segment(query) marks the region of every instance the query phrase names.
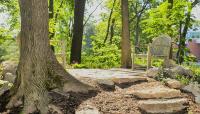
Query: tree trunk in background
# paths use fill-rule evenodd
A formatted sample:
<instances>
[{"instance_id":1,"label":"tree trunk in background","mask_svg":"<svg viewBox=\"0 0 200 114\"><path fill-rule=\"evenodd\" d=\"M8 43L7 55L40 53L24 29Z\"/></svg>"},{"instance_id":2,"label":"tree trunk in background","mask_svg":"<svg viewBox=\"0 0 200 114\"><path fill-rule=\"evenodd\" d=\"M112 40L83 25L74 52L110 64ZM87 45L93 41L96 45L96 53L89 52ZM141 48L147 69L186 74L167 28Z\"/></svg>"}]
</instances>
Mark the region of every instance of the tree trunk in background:
<instances>
[{"instance_id":1,"label":"tree trunk in background","mask_svg":"<svg viewBox=\"0 0 200 114\"><path fill-rule=\"evenodd\" d=\"M54 17L54 0L49 0L49 19L53 19ZM49 38L52 39L53 38L55 33L54 29L53 28L53 32L49 32ZM55 48L52 44L51 46L51 50L52 48L53 52L55 52Z\"/></svg>"},{"instance_id":2,"label":"tree trunk in background","mask_svg":"<svg viewBox=\"0 0 200 114\"><path fill-rule=\"evenodd\" d=\"M106 34L104 41L105 44L106 42L107 41L110 28L110 25L111 21L114 8L116 1L117 0L114 0L113 3L110 13L108 20L108 22Z\"/></svg>"},{"instance_id":3,"label":"tree trunk in background","mask_svg":"<svg viewBox=\"0 0 200 114\"><path fill-rule=\"evenodd\" d=\"M185 51L186 45L185 44L187 32L188 31L191 19L191 11L190 11L188 11L187 14L187 16L185 20L184 25L183 31L180 37L179 44L179 48L177 56L178 55L177 57L178 59L178 63L181 64L184 62ZM192 11L192 7L193 9L200 1L198 0L194 0L191 6L191 9ZM189 7L188 9L190 9Z\"/></svg>"},{"instance_id":4,"label":"tree trunk in background","mask_svg":"<svg viewBox=\"0 0 200 114\"><path fill-rule=\"evenodd\" d=\"M141 15L139 14L136 18L136 22L135 35L135 53L139 53L139 38L140 28L140 24L139 26L141 19Z\"/></svg>"},{"instance_id":5,"label":"tree trunk in background","mask_svg":"<svg viewBox=\"0 0 200 114\"><path fill-rule=\"evenodd\" d=\"M172 9L173 7L173 0L168 0L168 2L170 5L169 4L168 9Z\"/></svg>"},{"instance_id":6,"label":"tree trunk in background","mask_svg":"<svg viewBox=\"0 0 200 114\"><path fill-rule=\"evenodd\" d=\"M184 62L185 51L186 45L185 46L186 37L190 22L191 18L190 20L191 16L191 12L188 12L187 15L184 26L183 31L179 40L179 44L178 57L178 63L181 64Z\"/></svg>"},{"instance_id":7,"label":"tree trunk in background","mask_svg":"<svg viewBox=\"0 0 200 114\"><path fill-rule=\"evenodd\" d=\"M72 64L77 63L81 63L81 53L82 45L83 29L83 24L84 16L85 4L86 0L75 0L74 3L75 1L74 17L73 35L71 50L70 63Z\"/></svg>"},{"instance_id":8,"label":"tree trunk in background","mask_svg":"<svg viewBox=\"0 0 200 114\"><path fill-rule=\"evenodd\" d=\"M132 64L131 53L131 47L130 38L129 23L129 19L128 4L128 0L121 0L121 8L122 12L121 10L122 16L122 33L121 48L122 48L121 53L121 62L122 68L131 68Z\"/></svg>"},{"instance_id":9,"label":"tree trunk in background","mask_svg":"<svg viewBox=\"0 0 200 114\"><path fill-rule=\"evenodd\" d=\"M181 64L180 59L181 61L180 57L180 53L181 47L180 43L182 39L182 22L180 22L179 27L179 37L178 42L179 42L177 54L177 63L180 64Z\"/></svg>"},{"instance_id":10,"label":"tree trunk in background","mask_svg":"<svg viewBox=\"0 0 200 114\"><path fill-rule=\"evenodd\" d=\"M54 0L49 0L49 19L53 19L54 17ZM54 31L52 34L51 31L49 37L50 35L50 39L52 39L54 35Z\"/></svg>"},{"instance_id":11,"label":"tree trunk in background","mask_svg":"<svg viewBox=\"0 0 200 114\"><path fill-rule=\"evenodd\" d=\"M24 108L23 113L26 114L37 112L42 114L46 114L48 110L48 90L52 89L57 88L61 91L67 92L71 91L76 92L88 92L89 90L93 90L93 88L87 85L82 83L76 79L67 72L65 70L59 63L50 47L49 43L48 32L49 34L48 27L48 0L20 0L21 23L20 48L20 58L17 73L17 78L15 82L14 86L11 90L10 95L12 96L9 103L7 105L7 109L15 107L20 100L24 102Z\"/></svg>"},{"instance_id":12,"label":"tree trunk in background","mask_svg":"<svg viewBox=\"0 0 200 114\"><path fill-rule=\"evenodd\" d=\"M169 10L169 12L167 16L167 18L170 18L171 15L171 11L173 7L173 4L174 4L174 0L168 0L169 5L168 5L168 10ZM172 59L173 56L173 48L172 48L172 44L170 48L170 54L169 54L169 59ZM171 31L171 27L172 25L168 25L168 30L170 30ZM172 36L171 34L169 34L171 38ZM172 33L172 32L171 32Z\"/></svg>"},{"instance_id":13,"label":"tree trunk in background","mask_svg":"<svg viewBox=\"0 0 200 114\"><path fill-rule=\"evenodd\" d=\"M115 19L112 19L112 23L110 29L110 43L111 45L113 40L114 34L114 29L115 23Z\"/></svg>"}]
</instances>

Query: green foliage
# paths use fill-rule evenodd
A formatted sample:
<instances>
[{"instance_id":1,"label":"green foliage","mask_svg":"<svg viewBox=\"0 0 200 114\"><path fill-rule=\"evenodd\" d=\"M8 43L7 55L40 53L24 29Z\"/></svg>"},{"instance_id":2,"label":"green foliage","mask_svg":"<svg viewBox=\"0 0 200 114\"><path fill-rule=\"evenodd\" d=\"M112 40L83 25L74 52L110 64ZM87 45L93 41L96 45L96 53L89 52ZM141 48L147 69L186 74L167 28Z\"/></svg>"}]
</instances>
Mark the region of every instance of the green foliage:
<instances>
[{"instance_id":1,"label":"green foliage","mask_svg":"<svg viewBox=\"0 0 200 114\"><path fill-rule=\"evenodd\" d=\"M91 68L104 68L119 67L120 63L120 53L119 46L115 44L119 44L119 38L118 36L114 36L114 42L116 42L117 43L109 44L104 44L103 41L102 36L104 39L104 34L101 33L104 31L101 31L103 27L101 24L100 24L96 31L98 33L94 36L91 36L92 47L88 50L86 51L88 52L83 53L82 59L82 63Z\"/></svg>"},{"instance_id":2,"label":"green foliage","mask_svg":"<svg viewBox=\"0 0 200 114\"><path fill-rule=\"evenodd\" d=\"M88 55L83 55L83 59L82 63L86 66L90 68L106 68L119 67L120 65L120 52L118 48L114 45L110 45L110 46L101 47L93 50L92 54Z\"/></svg>"},{"instance_id":3,"label":"green foliage","mask_svg":"<svg viewBox=\"0 0 200 114\"><path fill-rule=\"evenodd\" d=\"M152 39L153 38L162 34L168 34L173 37L175 37L180 34L178 33L180 22L184 22L185 18L185 12L189 11L191 9L187 8L192 4L189 2L186 1L188 0L180 0L178 1L174 1L173 8L169 10L169 8L168 10L169 5L167 1L160 4L157 8L153 8L149 10L149 17L145 20L142 22L143 28L144 26L144 31L142 31L146 34L148 34L148 38Z\"/></svg>"},{"instance_id":4,"label":"green foliage","mask_svg":"<svg viewBox=\"0 0 200 114\"><path fill-rule=\"evenodd\" d=\"M190 69L191 69L194 74L191 80L195 82L195 81L199 83L200 83L200 65L199 65L195 63L192 63L188 65L184 65L187 67Z\"/></svg>"},{"instance_id":5,"label":"green foliage","mask_svg":"<svg viewBox=\"0 0 200 114\"><path fill-rule=\"evenodd\" d=\"M178 75L176 76L177 80L179 80L182 84L187 85L190 83L190 79L180 75Z\"/></svg>"},{"instance_id":6,"label":"green foliage","mask_svg":"<svg viewBox=\"0 0 200 114\"><path fill-rule=\"evenodd\" d=\"M0 47L1 48L5 50L5 52L2 57L3 60L5 60L18 61L19 57L19 48L15 41L7 41L3 43Z\"/></svg>"},{"instance_id":7,"label":"green foliage","mask_svg":"<svg viewBox=\"0 0 200 114\"><path fill-rule=\"evenodd\" d=\"M88 66L85 64L74 64L73 63L72 68L79 68L77 69L84 68L90 68L89 64Z\"/></svg>"},{"instance_id":8,"label":"green foliage","mask_svg":"<svg viewBox=\"0 0 200 114\"><path fill-rule=\"evenodd\" d=\"M191 54L187 55L184 57L184 59L186 64L189 64L191 62L197 62L197 60L196 56L195 56Z\"/></svg>"},{"instance_id":9,"label":"green foliage","mask_svg":"<svg viewBox=\"0 0 200 114\"><path fill-rule=\"evenodd\" d=\"M137 64L142 66L146 66L147 64L147 58L134 57L136 58L134 58L135 64ZM157 67L162 67L163 65L163 59L154 58L152 61L152 66Z\"/></svg>"},{"instance_id":10,"label":"green foliage","mask_svg":"<svg viewBox=\"0 0 200 114\"><path fill-rule=\"evenodd\" d=\"M113 12L112 19L115 19L114 32L114 36L111 43L109 42L110 34L109 32L107 43L103 44L105 38L107 29L109 14L113 4L113 0L107 0L103 2L102 7L105 11L101 15L100 20L96 21L89 21L85 26L84 30L82 57L82 64L76 64L72 66L75 68L103 68L120 67L120 52L121 48L120 44L121 36L121 5L119 0L117 0ZM168 34L176 39L179 34L179 27L180 22L184 22L186 17L186 13L191 11L191 3L187 0L178 0L174 1L173 9L169 10L168 7L169 5L166 0L165 1L159 0L148 0L148 3L147 7L141 17L142 23L140 23L140 36L139 34L140 48L141 52L146 53L148 43L151 42L152 38L161 34ZM55 46L56 54L61 53L62 51L62 43L66 43L66 56L67 62L69 62L72 34L73 19L74 1L72 0L62 1L64 0L54 0L54 18L49 20L49 33L56 33L51 40L51 44ZM6 26L0 26L0 60L6 60L11 59L17 61L19 54L19 50L14 38L20 30L20 20L18 0L0 0L0 13L6 14L8 18L5 23ZM143 5L147 0L129 0L130 22L131 41L134 45L135 30L136 26L136 15L135 10L141 10ZM145 66L147 63L146 57L145 59L135 58L135 63L141 65ZM153 59L153 66L161 67L163 62L161 59ZM184 57L188 63L191 61L195 61L195 58L191 56ZM92 0L88 0L87 3L88 4L94 5L96 1ZM137 8L135 9L131 6L136 6L137 4ZM198 26L200 22L196 22L196 26Z\"/></svg>"}]
</instances>

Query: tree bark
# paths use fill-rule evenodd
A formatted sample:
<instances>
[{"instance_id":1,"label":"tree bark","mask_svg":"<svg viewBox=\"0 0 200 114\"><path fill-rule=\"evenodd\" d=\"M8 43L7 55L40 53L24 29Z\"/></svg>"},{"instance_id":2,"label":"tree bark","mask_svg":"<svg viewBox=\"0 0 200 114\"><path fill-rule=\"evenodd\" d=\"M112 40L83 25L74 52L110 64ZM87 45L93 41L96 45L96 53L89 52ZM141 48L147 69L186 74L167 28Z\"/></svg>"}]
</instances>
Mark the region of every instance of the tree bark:
<instances>
[{"instance_id":1,"label":"tree bark","mask_svg":"<svg viewBox=\"0 0 200 114\"><path fill-rule=\"evenodd\" d=\"M138 15L136 14L137 15L136 18L136 22L135 35L135 53L138 53L139 51L139 40L140 26L141 16L139 13Z\"/></svg>"},{"instance_id":2,"label":"tree bark","mask_svg":"<svg viewBox=\"0 0 200 114\"><path fill-rule=\"evenodd\" d=\"M23 111L25 114L32 113L35 111L39 111L44 114L48 111L47 107L48 103L48 99L47 95L48 95L46 87L46 82L48 78L48 74L47 61L43 61L47 59L47 57L49 44L48 43L48 2L44 0L43 1L37 0L33 0L29 1L25 0L19 0L20 4L21 22L21 35L20 39L21 43L20 52L20 59L18 69L18 81L20 84L17 91L16 95L19 96L23 96L24 98L24 111Z\"/></svg>"},{"instance_id":3,"label":"tree bark","mask_svg":"<svg viewBox=\"0 0 200 114\"><path fill-rule=\"evenodd\" d=\"M122 32L121 47L122 48L121 53L121 64L122 68L131 68L132 64L131 53L131 47L130 38L129 23L129 17L128 4L128 0L121 0L121 8L122 12L121 10L122 16Z\"/></svg>"},{"instance_id":4,"label":"tree bark","mask_svg":"<svg viewBox=\"0 0 200 114\"><path fill-rule=\"evenodd\" d=\"M185 23L182 34L181 35L179 40L179 44L178 57L178 63L181 64L184 62L185 49L185 45L186 37L190 22L191 18L190 20L191 14L191 12L188 12L185 22Z\"/></svg>"},{"instance_id":5,"label":"tree bark","mask_svg":"<svg viewBox=\"0 0 200 114\"><path fill-rule=\"evenodd\" d=\"M48 91L52 89L57 88L61 91L67 92L71 91L76 92L88 92L89 90L93 90L93 88L87 85L80 82L72 76L67 72L65 70L59 63L50 47L48 35L49 34L48 29L48 22L49 18L48 9L48 0L19 0L20 5L21 21L20 47L20 58L17 73L17 78L15 82L14 86L11 90L10 95L12 96L9 103L7 104L7 108L12 108L17 106L19 100L22 100L24 105L23 112L25 114L33 113L38 112L42 114L46 114L48 110Z\"/></svg>"},{"instance_id":6,"label":"tree bark","mask_svg":"<svg viewBox=\"0 0 200 114\"><path fill-rule=\"evenodd\" d=\"M74 17L73 35L72 42L71 52L70 61L71 64L77 63L81 63L81 55L82 45L83 29L84 12L85 8L85 4L86 0L75 0L74 3L75 1Z\"/></svg>"},{"instance_id":7,"label":"tree bark","mask_svg":"<svg viewBox=\"0 0 200 114\"><path fill-rule=\"evenodd\" d=\"M114 33L115 20L116 19L112 19L112 23L110 29L110 44L112 44Z\"/></svg>"},{"instance_id":8,"label":"tree bark","mask_svg":"<svg viewBox=\"0 0 200 114\"><path fill-rule=\"evenodd\" d=\"M168 5L169 3L168 8L169 11L168 12L167 19L168 17L170 21L171 11L173 7L174 1L175 0L168 0ZM173 55L173 50L172 45L170 48L169 59L172 59ZM171 31L171 27L173 25L169 24L168 27L168 31ZM173 37L170 33L169 35L172 37ZM173 32L171 32L171 33L172 33Z\"/></svg>"},{"instance_id":9,"label":"tree bark","mask_svg":"<svg viewBox=\"0 0 200 114\"><path fill-rule=\"evenodd\" d=\"M111 22L113 12L116 1L117 0L114 0L113 3L112 8L110 12L109 19L108 17L108 22L106 34L104 41L105 44L106 42L107 41L110 28L110 24Z\"/></svg>"}]
</instances>

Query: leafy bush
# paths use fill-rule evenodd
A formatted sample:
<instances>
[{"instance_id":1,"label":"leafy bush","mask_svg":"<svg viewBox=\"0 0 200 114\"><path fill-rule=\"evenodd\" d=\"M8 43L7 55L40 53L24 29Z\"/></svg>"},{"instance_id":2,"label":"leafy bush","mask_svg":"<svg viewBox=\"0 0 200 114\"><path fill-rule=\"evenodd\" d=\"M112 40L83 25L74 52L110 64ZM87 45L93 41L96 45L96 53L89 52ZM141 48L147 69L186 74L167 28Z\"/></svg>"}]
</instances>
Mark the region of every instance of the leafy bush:
<instances>
[{"instance_id":1,"label":"leafy bush","mask_svg":"<svg viewBox=\"0 0 200 114\"><path fill-rule=\"evenodd\" d=\"M111 46L106 46L94 49L92 52L93 53L87 54L83 54L82 59L82 64L84 64L80 66L84 66L86 68L106 68L119 67L120 65L120 50L114 45L109 45Z\"/></svg>"},{"instance_id":2,"label":"leafy bush","mask_svg":"<svg viewBox=\"0 0 200 114\"><path fill-rule=\"evenodd\" d=\"M179 80L182 84L187 85L188 85L191 80L183 76L179 75L176 76L177 80Z\"/></svg>"},{"instance_id":3,"label":"leafy bush","mask_svg":"<svg viewBox=\"0 0 200 114\"><path fill-rule=\"evenodd\" d=\"M135 57L134 59L134 63L142 66L146 66L147 64L147 58L145 58ZM161 67L163 63L163 60L162 59L158 59L156 58L152 60L152 66L159 67Z\"/></svg>"},{"instance_id":4,"label":"leafy bush","mask_svg":"<svg viewBox=\"0 0 200 114\"><path fill-rule=\"evenodd\" d=\"M196 81L196 82L200 83L200 65L199 65L195 63L191 63L190 65L184 65L187 67L192 70L192 71L194 74L193 78L192 76L192 81Z\"/></svg>"}]
</instances>

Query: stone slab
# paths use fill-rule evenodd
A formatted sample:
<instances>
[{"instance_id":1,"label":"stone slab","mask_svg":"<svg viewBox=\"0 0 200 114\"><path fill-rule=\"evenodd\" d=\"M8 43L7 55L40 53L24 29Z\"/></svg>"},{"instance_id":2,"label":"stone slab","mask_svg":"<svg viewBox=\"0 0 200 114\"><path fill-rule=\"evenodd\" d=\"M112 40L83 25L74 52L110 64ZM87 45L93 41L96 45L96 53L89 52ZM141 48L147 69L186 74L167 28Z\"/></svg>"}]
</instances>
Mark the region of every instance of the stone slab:
<instances>
[{"instance_id":1,"label":"stone slab","mask_svg":"<svg viewBox=\"0 0 200 114\"><path fill-rule=\"evenodd\" d=\"M160 86L148 87L149 88L139 89L139 88L136 90L129 90L126 94L132 95L140 99L151 99L166 98L173 98L180 97L181 95L181 94L180 90L172 89L165 87L161 85Z\"/></svg>"},{"instance_id":2,"label":"stone slab","mask_svg":"<svg viewBox=\"0 0 200 114\"><path fill-rule=\"evenodd\" d=\"M179 98L175 99L159 99L143 100L138 102L139 106L140 109L146 113L157 114L168 114L172 113L183 114L180 112L183 112L186 107L186 106L188 103L187 99L183 98Z\"/></svg>"}]
</instances>

